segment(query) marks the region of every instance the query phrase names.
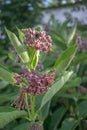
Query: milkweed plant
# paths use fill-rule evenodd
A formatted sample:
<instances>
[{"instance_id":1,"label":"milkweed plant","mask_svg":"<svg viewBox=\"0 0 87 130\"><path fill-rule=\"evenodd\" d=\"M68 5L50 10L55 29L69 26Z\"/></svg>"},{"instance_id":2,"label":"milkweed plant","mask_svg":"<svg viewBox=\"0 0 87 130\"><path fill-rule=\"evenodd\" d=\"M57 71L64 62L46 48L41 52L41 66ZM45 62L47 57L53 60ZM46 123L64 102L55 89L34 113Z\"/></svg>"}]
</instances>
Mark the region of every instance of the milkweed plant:
<instances>
[{"instance_id":1,"label":"milkweed plant","mask_svg":"<svg viewBox=\"0 0 87 130\"><path fill-rule=\"evenodd\" d=\"M18 118L21 117L26 119L29 123L28 130L44 130L43 125L44 121L47 116L50 106L51 100L56 93L58 93L58 91L62 89L66 82L68 82L70 78L71 78L73 74L73 71L72 66L70 69L70 65L77 51L77 46L76 42L72 44L72 41L74 37L75 39L76 26L71 33L69 35L67 42L68 43L63 46L65 47L64 51L62 51L50 67L44 67L42 63L41 65L41 59L42 61L45 54L45 57L48 53L50 59L50 54L54 53L54 46L55 46L51 37L47 32L43 31L39 28L33 28L21 29L17 28L18 33L18 37L17 35L6 28L5 29L7 34L10 40L12 46L13 46L16 53L16 57L18 56L19 60L18 61L20 65L21 72L20 73L16 72L12 72L2 65L0 65L0 79L4 80L8 82L14 86L20 88L17 90L19 90L18 94L14 100L13 102L14 106L9 109L13 109L7 114L9 115L8 120L5 120L5 118L2 113L2 117L3 123L0 123L0 128L2 128L6 125L13 120Z\"/></svg>"}]
</instances>

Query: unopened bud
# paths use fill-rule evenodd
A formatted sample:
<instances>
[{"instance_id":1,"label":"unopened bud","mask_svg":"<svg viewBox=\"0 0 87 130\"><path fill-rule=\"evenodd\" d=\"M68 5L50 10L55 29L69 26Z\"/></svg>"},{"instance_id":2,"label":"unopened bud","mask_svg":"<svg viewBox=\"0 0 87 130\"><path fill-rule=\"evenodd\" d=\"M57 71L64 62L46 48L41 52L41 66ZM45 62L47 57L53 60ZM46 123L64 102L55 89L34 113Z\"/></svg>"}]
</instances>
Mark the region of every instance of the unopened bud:
<instances>
[{"instance_id":1,"label":"unopened bud","mask_svg":"<svg viewBox=\"0 0 87 130\"><path fill-rule=\"evenodd\" d=\"M30 125L28 130L43 130L43 126L37 123L32 124Z\"/></svg>"}]
</instances>

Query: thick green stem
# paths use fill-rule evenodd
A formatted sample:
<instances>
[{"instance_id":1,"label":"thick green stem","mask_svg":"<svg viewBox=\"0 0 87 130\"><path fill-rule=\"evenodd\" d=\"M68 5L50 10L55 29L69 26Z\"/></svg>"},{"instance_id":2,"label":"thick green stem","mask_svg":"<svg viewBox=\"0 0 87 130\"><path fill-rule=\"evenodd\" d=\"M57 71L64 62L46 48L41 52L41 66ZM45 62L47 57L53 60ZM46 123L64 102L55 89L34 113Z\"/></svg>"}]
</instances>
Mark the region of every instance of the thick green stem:
<instances>
[{"instance_id":1,"label":"thick green stem","mask_svg":"<svg viewBox=\"0 0 87 130\"><path fill-rule=\"evenodd\" d=\"M33 121L34 121L35 113L35 97L33 96L30 97L31 101L31 116Z\"/></svg>"},{"instance_id":2,"label":"thick green stem","mask_svg":"<svg viewBox=\"0 0 87 130\"><path fill-rule=\"evenodd\" d=\"M76 101L75 103L76 109L76 115L78 120L79 126L79 130L82 130L81 121L79 115L78 105Z\"/></svg>"},{"instance_id":3,"label":"thick green stem","mask_svg":"<svg viewBox=\"0 0 87 130\"><path fill-rule=\"evenodd\" d=\"M28 96L29 95L25 94L25 98L26 106L28 114L29 119L31 119L31 114L29 109L28 100Z\"/></svg>"}]
</instances>

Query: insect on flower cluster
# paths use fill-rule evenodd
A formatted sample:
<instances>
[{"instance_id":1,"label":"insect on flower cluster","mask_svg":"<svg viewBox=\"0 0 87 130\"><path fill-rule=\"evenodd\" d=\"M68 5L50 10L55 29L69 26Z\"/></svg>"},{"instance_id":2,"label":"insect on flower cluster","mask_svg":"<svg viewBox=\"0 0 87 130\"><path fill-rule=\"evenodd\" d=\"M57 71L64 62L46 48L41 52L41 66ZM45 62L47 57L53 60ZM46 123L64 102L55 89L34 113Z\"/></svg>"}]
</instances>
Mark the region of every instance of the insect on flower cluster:
<instances>
[{"instance_id":1,"label":"insect on flower cluster","mask_svg":"<svg viewBox=\"0 0 87 130\"><path fill-rule=\"evenodd\" d=\"M30 47L35 49L38 50L45 52L49 51L52 46L52 40L50 36L48 35L46 35L48 34L44 31L39 32L34 29L32 29L28 28L30 29L26 29L24 30L25 36L25 44Z\"/></svg>"}]
</instances>

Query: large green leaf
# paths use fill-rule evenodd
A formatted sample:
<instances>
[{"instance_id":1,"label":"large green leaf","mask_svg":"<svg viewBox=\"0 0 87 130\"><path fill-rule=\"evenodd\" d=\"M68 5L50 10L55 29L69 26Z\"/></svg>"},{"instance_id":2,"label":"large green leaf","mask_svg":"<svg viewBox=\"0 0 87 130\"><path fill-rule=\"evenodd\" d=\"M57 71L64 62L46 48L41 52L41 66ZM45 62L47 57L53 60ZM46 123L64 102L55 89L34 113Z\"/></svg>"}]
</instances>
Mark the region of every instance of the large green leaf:
<instances>
[{"instance_id":1,"label":"large green leaf","mask_svg":"<svg viewBox=\"0 0 87 130\"><path fill-rule=\"evenodd\" d=\"M49 90L48 92L47 90L47 92L44 96L42 100L41 106L40 106L39 110L50 100L51 100L52 97L60 90L69 79L71 76L73 72L72 71L70 72L65 72L63 76L57 81L55 82Z\"/></svg>"},{"instance_id":2,"label":"large green leaf","mask_svg":"<svg viewBox=\"0 0 87 130\"><path fill-rule=\"evenodd\" d=\"M79 116L83 118L86 117L87 117L87 100L80 102L80 104L78 104L78 108Z\"/></svg>"},{"instance_id":3,"label":"large green leaf","mask_svg":"<svg viewBox=\"0 0 87 130\"><path fill-rule=\"evenodd\" d=\"M77 78L71 80L65 85L64 86L60 91L59 93L61 93L70 88L78 87L79 86L81 82L81 78L77 77Z\"/></svg>"},{"instance_id":4,"label":"large green leaf","mask_svg":"<svg viewBox=\"0 0 87 130\"><path fill-rule=\"evenodd\" d=\"M42 100L44 95L36 95L35 98L35 111L37 111L40 107Z\"/></svg>"},{"instance_id":5,"label":"large green leaf","mask_svg":"<svg viewBox=\"0 0 87 130\"><path fill-rule=\"evenodd\" d=\"M70 21L70 19L68 19L61 24L63 25L60 25L61 27L62 32L63 30L67 32L66 27L67 29L67 25Z\"/></svg>"},{"instance_id":6,"label":"large green leaf","mask_svg":"<svg viewBox=\"0 0 87 130\"><path fill-rule=\"evenodd\" d=\"M0 94L0 103L7 102L15 99L17 94L18 93L11 93L9 94Z\"/></svg>"},{"instance_id":7,"label":"large green leaf","mask_svg":"<svg viewBox=\"0 0 87 130\"><path fill-rule=\"evenodd\" d=\"M0 113L5 112L9 112L15 110L15 108L7 106L0 106Z\"/></svg>"},{"instance_id":8,"label":"large green leaf","mask_svg":"<svg viewBox=\"0 0 87 130\"><path fill-rule=\"evenodd\" d=\"M66 99L64 98L75 100L73 101L77 101L78 100L78 96L77 93L73 92L72 94L62 93L57 95L59 96L56 97L60 97Z\"/></svg>"},{"instance_id":9,"label":"large green leaf","mask_svg":"<svg viewBox=\"0 0 87 130\"><path fill-rule=\"evenodd\" d=\"M83 53L76 54L78 55L74 58L73 62L73 65L76 65L82 62L86 62L87 64L87 52L83 52Z\"/></svg>"},{"instance_id":10,"label":"large green leaf","mask_svg":"<svg viewBox=\"0 0 87 130\"><path fill-rule=\"evenodd\" d=\"M9 83L5 81L0 81L0 90L5 88L5 86L6 88Z\"/></svg>"},{"instance_id":11,"label":"large green leaf","mask_svg":"<svg viewBox=\"0 0 87 130\"><path fill-rule=\"evenodd\" d=\"M76 25L74 25L69 33L68 38L68 44L70 44L74 37L76 32Z\"/></svg>"},{"instance_id":12,"label":"large green leaf","mask_svg":"<svg viewBox=\"0 0 87 130\"><path fill-rule=\"evenodd\" d=\"M66 40L64 41L67 41L67 25L70 21L70 19L67 19L64 23L60 25L61 28L60 29L62 37Z\"/></svg>"},{"instance_id":13,"label":"large green leaf","mask_svg":"<svg viewBox=\"0 0 87 130\"><path fill-rule=\"evenodd\" d=\"M81 100L87 100L87 94L83 94L85 95L82 95L78 98ZM86 79L86 81L87 81L87 80Z\"/></svg>"},{"instance_id":14,"label":"large green leaf","mask_svg":"<svg viewBox=\"0 0 87 130\"><path fill-rule=\"evenodd\" d=\"M37 65L38 62L39 52L40 51L34 50L30 52L34 55L31 56L31 60L30 67L31 69L35 69Z\"/></svg>"},{"instance_id":15,"label":"large green leaf","mask_svg":"<svg viewBox=\"0 0 87 130\"><path fill-rule=\"evenodd\" d=\"M77 45L73 45L73 46L69 48L65 51L64 52L60 57L57 58L59 59L57 59L55 64L54 67L56 69L56 73L58 73L58 74L62 72L66 69L67 69L67 68L70 64L74 57L77 50Z\"/></svg>"},{"instance_id":16,"label":"large green leaf","mask_svg":"<svg viewBox=\"0 0 87 130\"><path fill-rule=\"evenodd\" d=\"M17 27L18 32L20 41L23 43L25 39L24 33L21 31L22 30Z\"/></svg>"},{"instance_id":17,"label":"large green leaf","mask_svg":"<svg viewBox=\"0 0 87 130\"><path fill-rule=\"evenodd\" d=\"M64 39L62 39L62 38L59 34L55 34L55 32L51 32L50 34L55 44L62 49L66 49L67 47L65 43Z\"/></svg>"},{"instance_id":18,"label":"large green leaf","mask_svg":"<svg viewBox=\"0 0 87 130\"><path fill-rule=\"evenodd\" d=\"M0 79L4 80L10 83L14 83L15 81L14 77L13 79L14 75L14 74L10 72L5 68L1 65L0 66Z\"/></svg>"},{"instance_id":19,"label":"large green leaf","mask_svg":"<svg viewBox=\"0 0 87 130\"><path fill-rule=\"evenodd\" d=\"M17 126L13 129L11 130L28 130L29 128L29 124L30 126L29 122L25 122L27 123L23 123Z\"/></svg>"},{"instance_id":20,"label":"large green leaf","mask_svg":"<svg viewBox=\"0 0 87 130\"><path fill-rule=\"evenodd\" d=\"M13 110L15 111L5 112L1 112L0 115L0 128L2 128L9 123L14 120L21 117L26 116L26 112L25 111Z\"/></svg>"},{"instance_id":21,"label":"large green leaf","mask_svg":"<svg viewBox=\"0 0 87 130\"><path fill-rule=\"evenodd\" d=\"M51 101L47 102L41 110L41 120L44 121L48 115L50 106Z\"/></svg>"},{"instance_id":22,"label":"large green leaf","mask_svg":"<svg viewBox=\"0 0 87 130\"><path fill-rule=\"evenodd\" d=\"M56 130L58 125L60 124L61 120L63 117L66 111L66 108L65 107L61 107L55 111L51 117L50 126L49 125L49 130Z\"/></svg>"},{"instance_id":23,"label":"large green leaf","mask_svg":"<svg viewBox=\"0 0 87 130\"><path fill-rule=\"evenodd\" d=\"M6 30L6 31L11 42L11 43L15 49L17 53L21 59L23 63L28 63L29 61L29 57L26 49L25 46L24 47L18 39L16 35L7 29Z\"/></svg>"},{"instance_id":24,"label":"large green leaf","mask_svg":"<svg viewBox=\"0 0 87 130\"><path fill-rule=\"evenodd\" d=\"M75 130L75 128L76 128L78 124L77 120L76 120L73 118L68 118L64 120L60 129L57 130Z\"/></svg>"}]
</instances>

